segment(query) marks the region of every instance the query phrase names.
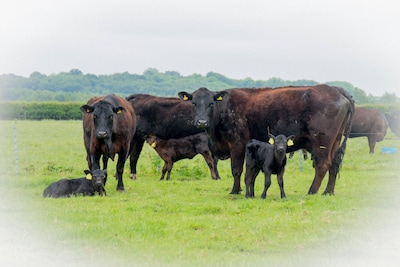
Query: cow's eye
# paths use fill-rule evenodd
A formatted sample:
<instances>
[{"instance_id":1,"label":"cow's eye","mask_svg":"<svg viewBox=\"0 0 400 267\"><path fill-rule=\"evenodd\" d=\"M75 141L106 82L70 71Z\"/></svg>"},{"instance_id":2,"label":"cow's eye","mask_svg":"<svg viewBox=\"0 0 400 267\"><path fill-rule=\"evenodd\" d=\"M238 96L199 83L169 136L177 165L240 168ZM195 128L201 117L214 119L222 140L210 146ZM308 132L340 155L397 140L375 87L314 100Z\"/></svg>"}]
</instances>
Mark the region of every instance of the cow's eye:
<instances>
[{"instance_id":1,"label":"cow's eye","mask_svg":"<svg viewBox=\"0 0 400 267\"><path fill-rule=\"evenodd\" d=\"M196 105L196 103L192 103L192 107L195 107Z\"/></svg>"},{"instance_id":2,"label":"cow's eye","mask_svg":"<svg viewBox=\"0 0 400 267\"><path fill-rule=\"evenodd\" d=\"M97 119L97 115L93 115L93 118L96 119Z\"/></svg>"}]
</instances>

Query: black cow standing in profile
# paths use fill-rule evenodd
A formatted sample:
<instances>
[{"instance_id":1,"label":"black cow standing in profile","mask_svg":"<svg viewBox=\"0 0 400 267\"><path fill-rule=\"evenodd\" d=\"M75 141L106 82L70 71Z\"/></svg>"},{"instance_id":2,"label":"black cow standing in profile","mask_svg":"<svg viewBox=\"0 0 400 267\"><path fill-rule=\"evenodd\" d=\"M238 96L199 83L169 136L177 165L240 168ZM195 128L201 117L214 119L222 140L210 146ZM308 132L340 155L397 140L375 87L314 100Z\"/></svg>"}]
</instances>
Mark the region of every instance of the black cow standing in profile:
<instances>
[{"instance_id":1,"label":"black cow standing in profile","mask_svg":"<svg viewBox=\"0 0 400 267\"><path fill-rule=\"evenodd\" d=\"M276 173L278 182L280 189L281 198L286 198L284 187L283 174L284 176L286 161L287 161L286 154L287 147L293 145L294 135L287 137L283 135L274 136L270 134L268 143L252 139L246 144L246 170L245 175L246 193L246 197L254 197L254 186L256 178L261 169L265 176L264 185L264 190L261 196L264 200L266 197L267 191L271 184L271 175Z\"/></svg>"},{"instance_id":2,"label":"black cow standing in profile","mask_svg":"<svg viewBox=\"0 0 400 267\"><path fill-rule=\"evenodd\" d=\"M351 129L350 138L359 137L367 137L369 146L369 153L373 154L376 143L383 140L387 132L387 128L389 127L389 123L386 118L384 114L378 110L366 108L356 107Z\"/></svg>"},{"instance_id":3,"label":"black cow standing in profile","mask_svg":"<svg viewBox=\"0 0 400 267\"><path fill-rule=\"evenodd\" d=\"M43 193L43 197L51 197L56 198L63 197L67 197L80 195L85 196L94 196L96 191L102 196L103 194L106 195L106 192L104 188L106 182L107 176L106 170L97 169L92 171L85 170L86 177L79 178L73 179L62 179L55 182L51 184L45 189Z\"/></svg>"},{"instance_id":4,"label":"black cow standing in profile","mask_svg":"<svg viewBox=\"0 0 400 267\"><path fill-rule=\"evenodd\" d=\"M230 89L218 92L212 92L206 88L201 88L192 93L182 92L178 94L181 99L192 103L192 113L194 125L200 128L204 128L208 131L214 155L218 157L230 157L232 174L234 178L234 183L231 194L237 194L241 192L240 179L242 173L245 154L245 146L250 139L256 139L262 141L267 141L266 131L274 135L283 134L287 136L292 134L296 135L295 145L288 148L288 153L303 148L312 153L315 166L315 175L308 194L316 194L325 175L329 171L329 181L323 194L334 194L336 178L345 152L346 142L350 132L352 117L354 113L354 102L351 96L341 88L324 85L315 86L268 88L242 88ZM345 139L341 142L343 134Z\"/></svg>"},{"instance_id":5,"label":"black cow standing in profile","mask_svg":"<svg viewBox=\"0 0 400 267\"><path fill-rule=\"evenodd\" d=\"M122 176L124 169L124 165L130 151L131 141L136 129L136 117L133 107L123 98L113 94L105 96L94 97L89 100L86 105L80 106L83 113L83 122L84 142L87 153L87 157L88 165L91 170L100 168L100 159L102 155L103 169L107 169L108 158L114 159L116 154L118 154L118 160L116 168L117 190L124 191L124 186Z\"/></svg>"},{"instance_id":6,"label":"black cow standing in profile","mask_svg":"<svg viewBox=\"0 0 400 267\"><path fill-rule=\"evenodd\" d=\"M132 149L130 157L131 179L137 179L137 163L145 141L147 136L154 135L161 139L167 140L170 139L179 139L188 136L194 135L205 131L202 129L198 128L192 124L191 107L191 103L181 101L179 98L153 96L146 94L133 94L126 98L133 107L135 111L137 119L137 125L135 134L132 141ZM220 177L217 168L217 159L213 157L217 180Z\"/></svg>"}]
</instances>

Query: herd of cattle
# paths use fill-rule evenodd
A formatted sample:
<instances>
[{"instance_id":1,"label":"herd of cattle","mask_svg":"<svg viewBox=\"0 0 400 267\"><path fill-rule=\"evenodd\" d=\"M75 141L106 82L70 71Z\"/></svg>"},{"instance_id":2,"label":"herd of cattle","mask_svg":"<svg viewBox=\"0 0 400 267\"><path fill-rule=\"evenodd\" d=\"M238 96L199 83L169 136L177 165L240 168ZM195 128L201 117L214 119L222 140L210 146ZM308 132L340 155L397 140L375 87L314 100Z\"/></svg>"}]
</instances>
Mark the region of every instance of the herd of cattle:
<instances>
[{"instance_id":1,"label":"herd of cattle","mask_svg":"<svg viewBox=\"0 0 400 267\"><path fill-rule=\"evenodd\" d=\"M130 179L137 179L137 163L145 141L151 145L164 161L161 178L169 180L173 163L183 158L192 158L197 154L202 154L208 165L213 179L220 179L217 166L218 159L230 159L232 174L234 178L231 194L238 194L242 191L240 180L244 164L246 168L245 179L246 197L254 197L254 185L255 179L260 170L265 174L265 185L262 195L264 199L271 182L271 174L276 174L281 192L281 197L284 198L283 177L286 161L286 154L301 149L308 151L312 156L315 175L308 194L317 194L324 176L328 173L328 181L324 194L334 194L336 178L345 153L347 138L364 136L368 138L369 152L374 153L375 143L384 139L388 126L400 138L400 111L384 114L378 110L356 107L352 97L342 88L325 85L314 86L293 86L276 88L237 88L214 92L202 87L192 93L180 92L177 98L160 97L144 94L136 94L123 98L113 94L92 98L82 107L84 142L89 170L84 171L88 176L77 179L62 179L48 186L43 193L43 197L55 197L75 195L94 195L95 191L101 195L105 194L104 188L107 178L107 162L118 154L116 169L117 190L124 191L124 186L122 177L126 160L130 158ZM103 165L101 169L100 159Z\"/></svg>"}]
</instances>

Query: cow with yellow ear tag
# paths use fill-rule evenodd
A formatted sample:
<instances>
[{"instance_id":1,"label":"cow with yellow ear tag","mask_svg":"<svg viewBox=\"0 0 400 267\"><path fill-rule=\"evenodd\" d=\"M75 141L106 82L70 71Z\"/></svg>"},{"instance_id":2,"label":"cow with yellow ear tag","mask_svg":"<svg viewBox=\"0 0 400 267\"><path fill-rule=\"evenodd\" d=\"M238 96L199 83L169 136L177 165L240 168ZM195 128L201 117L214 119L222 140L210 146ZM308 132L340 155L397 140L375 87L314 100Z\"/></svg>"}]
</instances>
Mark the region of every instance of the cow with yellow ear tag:
<instances>
[{"instance_id":1,"label":"cow with yellow ear tag","mask_svg":"<svg viewBox=\"0 0 400 267\"><path fill-rule=\"evenodd\" d=\"M271 184L271 175L276 173L278 182L280 188L281 198L286 198L283 183L283 175L285 170L286 160L286 152L288 146L293 146L295 136L291 135L287 137L283 135L275 136L269 133L269 139L268 143L253 139L252 139L247 143L245 152L246 154L246 170L245 174L246 192L246 197L254 197L254 188L255 180L261 169L265 176L264 190L261 196L262 198L266 198L267 191Z\"/></svg>"}]
</instances>

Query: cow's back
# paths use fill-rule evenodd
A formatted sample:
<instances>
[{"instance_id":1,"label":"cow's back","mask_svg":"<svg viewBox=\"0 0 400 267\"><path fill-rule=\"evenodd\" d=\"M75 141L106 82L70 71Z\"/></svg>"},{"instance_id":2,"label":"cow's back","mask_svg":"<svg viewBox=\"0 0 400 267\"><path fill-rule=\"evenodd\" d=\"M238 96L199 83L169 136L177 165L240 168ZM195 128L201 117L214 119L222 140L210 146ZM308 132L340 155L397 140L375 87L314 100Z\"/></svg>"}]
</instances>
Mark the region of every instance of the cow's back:
<instances>
[{"instance_id":1,"label":"cow's back","mask_svg":"<svg viewBox=\"0 0 400 267\"><path fill-rule=\"evenodd\" d=\"M71 195L73 191L71 186L70 184L70 180L66 179L61 179L51 184L45 189L43 193L43 197L52 197L56 198L60 197L67 196Z\"/></svg>"},{"instance_id":2,"label":"cow's back","mask_svg":"<svg viewBox=\"0 0 400 267\"><path fill-rule=\"evenodd\" d=\"M183 102L179 98L167 97L159 97L146 94L134 94L126 98L133 107L135 111L137 119L137 124L136 135L143 139L147 135L153 134L162 139L181 138L185 136L192 135L202 131L193 126L191 114L191 107L190 103Z\"/></svg>"},{"instance_id":3,"label":"cow's back","mask_svg":"<svg viewBox=\"0 0 400 267\"><path fill-rule=\"evenodd\" d=\"M268 133L275 135L282 134L287 136L292 135L299 137L310 134L313 129L322 129L330 130L330 120L349 110L342 107L351 104L346 97L341 94L341 88L332 87L324 85L317 86L286 87L272 88L240 88L228 89L229 94L227 98L222 101L218 102L220 115L219 126L223 126L229 135L229 128L235 128L231 135L238 134L236 129L242 132L241 136L233 136L232 138L256 139L262 141L268 141ZM294 146L290 147L290 151L294 151L302 147L301 140L297 139ZM320 114L322 111L326 112L322 118ZM226 138L221 135L220 140Z\"/></svg>"}]
</instances>

